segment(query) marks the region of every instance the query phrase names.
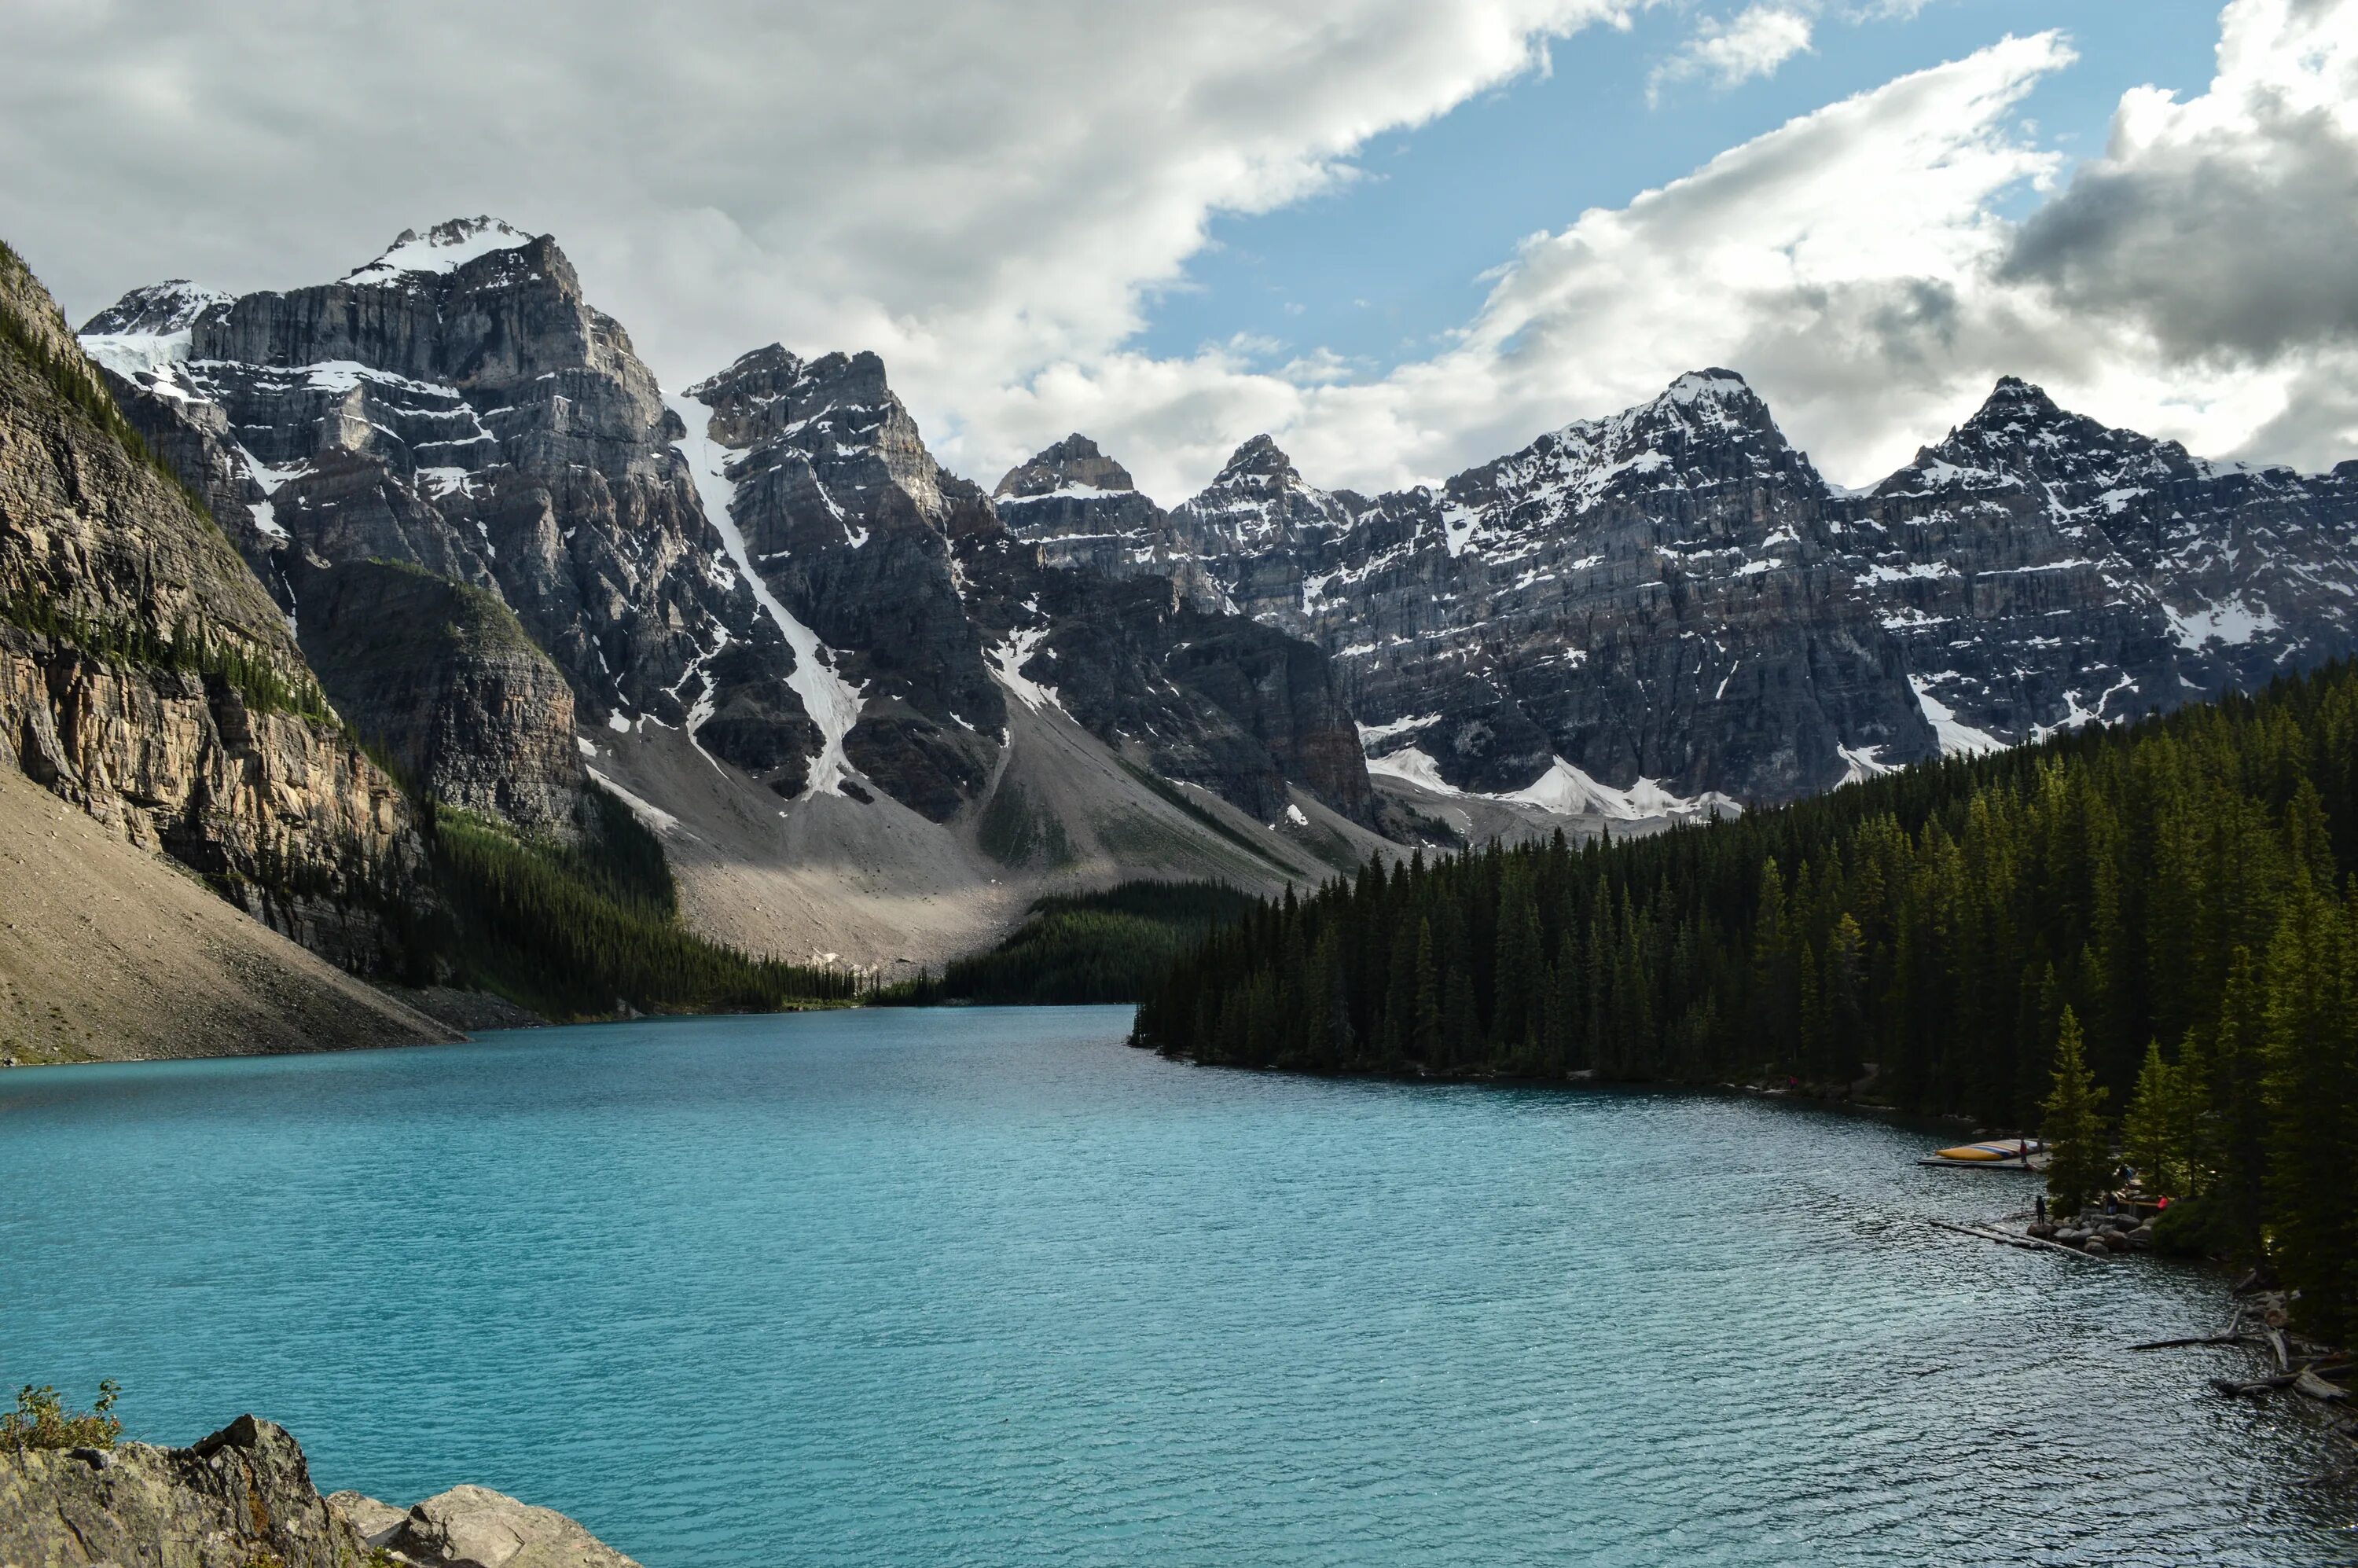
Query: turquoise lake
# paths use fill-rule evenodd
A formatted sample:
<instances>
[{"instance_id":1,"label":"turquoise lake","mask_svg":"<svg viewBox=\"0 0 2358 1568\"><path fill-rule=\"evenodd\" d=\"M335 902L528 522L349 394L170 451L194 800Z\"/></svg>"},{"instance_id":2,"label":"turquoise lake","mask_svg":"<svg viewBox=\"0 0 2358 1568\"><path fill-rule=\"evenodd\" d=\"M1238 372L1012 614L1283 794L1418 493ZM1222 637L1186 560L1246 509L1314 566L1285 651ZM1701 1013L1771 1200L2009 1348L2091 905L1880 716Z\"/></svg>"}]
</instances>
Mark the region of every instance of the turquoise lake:
<instances>
[{"instance_id":1,"label":"turquoise lake","mask_svg":"<svg viewBox=\"0 0 2358 1568\"><path fill-rule=\"evenodd\" d=\"M2218 1278L2147 1260L2109 1263L2002 1249L1929 1227L2027 1207L2035 1188L2020 1176L1917 1168L1926 1131L1736 1097L1331 1081L1189 1068L1126 1048L1127 1008L857 1012L549 1029L418 1051L0 1072L0 1380L59 1383L82 1403L100 1377L119 1378L132 1435L185 1444L250 1409L293 1429L323 1490L352 1487L401 1504L467 1480L565 1510L651 1568L796 1563L2331 1563L2358 1558L2352 1495L2306 1411L2220 1399L2203 1379L2251 1364L2240 1351L2130 1352L2135 1340L2215 1330L2229 1310Z\"/></svg>"}]
</instances>

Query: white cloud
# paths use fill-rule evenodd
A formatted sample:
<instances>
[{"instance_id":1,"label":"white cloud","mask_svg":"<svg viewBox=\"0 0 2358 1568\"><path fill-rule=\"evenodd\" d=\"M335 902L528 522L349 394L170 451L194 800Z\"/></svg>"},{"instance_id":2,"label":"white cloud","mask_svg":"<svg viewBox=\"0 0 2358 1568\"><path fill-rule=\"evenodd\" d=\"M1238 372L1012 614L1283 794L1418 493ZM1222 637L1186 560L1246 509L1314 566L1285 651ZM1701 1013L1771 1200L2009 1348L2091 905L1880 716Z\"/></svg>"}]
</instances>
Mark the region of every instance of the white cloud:
<instances>
[{"instance_id":1,"label":"white cloud","mask_svg":"<svg viewBox=\"0 0 2358 1568\"><path fill-rule=\"evenodd\" d=\"M1650 74L1649 103L1658 101L1663 86L1704 77L1725 89L1753 78L1770 75L1787 60L1811 48L1813 22L1809 10L1792 5L1754 4L1731 19L1705 18L1683 45Z\"/></svg>"},{"instance_id":2,"label":"white cloud","mask_svg":"<svg viewBox=\"0 0 2358 1568\"><path fill-rule=\"evenodd\" d=\"M2047 284L2070 308L2140 326L2168 352L2191 361L2217 354L2264 361L2308 345L2358 336L2358 28L2348 8L2294 0L2243 0L2225 14L2217 77L2208 93L2184 103L2159 88L2141 87L2122 99L2104 156L2079 172L2070 190L2029 219L2016 247L2009 276Z\"/></svg>"},{"instance_id":3,"label":"white cloud","mask_svg":"<svg viewBox=\"0 0 2358 1568\"><path fill-rule=\"evenodd\" d=\"M2110 154L2050 200L2064 212L2094 184L2130 179L2151 199L2130 229L2116 293L2090 298L2023 272L2028 239L1999 211L2009 192L2054 185L2063 160L2033 142L2014 112L2039 80L2074 60L2060 34L2011 39L1816 112L1720 156L1688 178L1524 243L1476 318L1445 351L1368 383L1297 385L1212 358L1155 364L1121 354L1043 378L983 413L983 426L1091 428L1169 496L1201 480L1241 434L1271 428L1314 480L1367 489L1440 476L1521 445L1541 430L1645 398L1682 371L1715 364L1739 369L1768 400L1788 434L1845 483L1877 479L1972 412L2000 373L2026 374L2093 416L2184 440L2196 452L2321 467L2358 454L2358 353L2342 330L2358 245L2341 242L2358 205L2310 205L2314 184L2254 177L2240 233L2208 237L2180 222L2220 169L2314 168L2277 146L2282 127L2358 106L2338 74L2358 40L2358 0L2239 0L2225 12L2220 75L2208 92L2182 104L2146 89L2125 98ZM2149 247L2142 225L2176 223L2213 336L2186 344L2166 249ZM2299 263L2314 276L2273 304L2275 269L2249 252L2303 234Z\"/></svg>"},{"instance_id":4,"label":"white cloud","mask_svg":"<svg viewBox=\"0 0 2358 1568\"><path fill-rule=\"evenodd\" d=\"M302 0L201 8L167 0L120 0L12 13L0 64L0 128L10 149L0 228L81 314L157 276L188 273L233 288L287 287L338 276L407 226L483 211L560 238L598 301L623 321L660 374L679 383L775 337L799 348L873 347L937 432L995 387L1067 359L1096 362L1139 328L1151 290L1176 283L1216 212L1264 211L1350 178L1355 149L1542 65L1548 39L1620 15L1631 0L1174 0L1149 7L1075 0L868 0L860 5L697 0L665 5L566 0L421 0L399 6L319 7Z\"/></svg>"},{"instance_id":5,"label":"white cloud","mask_svg":"<svg viewBox=\"0 0 2358 1568\"><path fill-rule=\"evenodd\" d=\"M2059 36L2012 38L1801 118L1619 208L1591 210L1507 257L1479 313L1436 352L1377 377L1314 344L1240 341L1158 358L1131 344L1155 291L1179 286L1215 212L1264 211L1349 178L1357 148L1540 67L1550 40L1642 10L1645 0L1289 0L1109 7L1086 0L878 0L858 6L719 0L660 8L533 1L331 9L285 0L220 9L124 0L16 11L0 62L0 125L12 150L0 229L85 314L130 285L180 273L229 287L286 287L340 275L406 226L485 210L560 237L592 291L675 385L773 338L803 350L874 347L951 466L984 481L1068 429L1093 435L1166 501L1202 482L1243 437L1274 430L1314 481L1367 488L1450 472L1575 417L1613 411L1707 363L1743 371L1835 478L1872 478L1970 412L1998 373L2028 374L2095 416L2186 438L2198 450L2321 461L2358 452L2357 353L2332 333L2352 273L2337 238L2352 207L2313 216L2320 281L2287 318L2223 300L2195 341L2167 294L2170 213L2223 170L2252 177L2243 228L2265 237L2286 198L2319 189L2284 128L2346 124L2357 0L2236 0L2212 92L2182 103L2148 91L2128 96L2106 158L2074 180L2053 211L2093 212L2103 181L2141 199L2045 251L1998 213L2002 197L2061 168L2015 119L2022 95L2072 58ZM2249 297L2232 249L2204 249L2203 289ZM1813 0L1747 11L1814 16Z\"/></svg>"}]
</instances>

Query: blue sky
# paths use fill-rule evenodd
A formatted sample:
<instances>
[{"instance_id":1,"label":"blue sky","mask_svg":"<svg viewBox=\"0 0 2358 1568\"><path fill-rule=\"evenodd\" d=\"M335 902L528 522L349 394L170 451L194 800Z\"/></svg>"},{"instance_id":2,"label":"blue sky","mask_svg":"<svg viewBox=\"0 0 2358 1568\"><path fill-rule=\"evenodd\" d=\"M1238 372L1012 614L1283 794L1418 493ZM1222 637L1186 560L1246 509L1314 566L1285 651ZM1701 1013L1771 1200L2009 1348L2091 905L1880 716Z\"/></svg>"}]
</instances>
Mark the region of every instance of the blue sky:
<instances>
[{"instance_id":1,"label":"blue sky","mask_svg":"<svg viewBox=\"0 0 2358 1568\"><path fill-rule=\"evenodd\" d=\"M2123 92L2147 83L2198 94L2210 81L2219 31L2218 6L2188 0L1936 0L1912 17L1821 18L1810 51L1791 57L1769 76L1726 86L1701 78L1666 84L1650 105L1648 79L1693 31L1699 19L1742 7L1660 8L1638 14L1627 30L1595 26L1552 47L1552 69L1484 93L1423 127L1381 135L1356 160L1361 178L1269 214L1215 216L1211 246L1188 263L1184 283L1155 293L1140 349L1177 357L1242 335L1283 345L1251 356L1275 362L1324 347L1351 361L1354 374L1379 374L1432 353L1482 305L1489 274L1527 233L1562 229L1590 206L1614 208L1812 110L1978 49L2004 36L2062 27L2081 59L2042 81L2020 107L2037 139L2073 159L2100 151ZM1999 208L2018 218L2039 200L2026 184Z\"/></svg>"}]
</instances>

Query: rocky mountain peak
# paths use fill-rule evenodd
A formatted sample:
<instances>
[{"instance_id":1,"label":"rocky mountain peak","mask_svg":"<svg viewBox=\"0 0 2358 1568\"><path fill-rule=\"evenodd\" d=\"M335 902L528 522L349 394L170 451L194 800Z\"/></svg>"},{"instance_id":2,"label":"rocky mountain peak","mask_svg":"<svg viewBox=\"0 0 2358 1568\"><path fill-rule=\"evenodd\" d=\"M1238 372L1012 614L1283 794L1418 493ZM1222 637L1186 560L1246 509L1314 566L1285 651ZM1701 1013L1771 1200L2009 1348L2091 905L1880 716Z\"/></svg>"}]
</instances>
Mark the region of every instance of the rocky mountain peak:
<instances>
[{"instance_id":1,"label":"rocky mountain peak","mask_svg":"<svg viewBox=\"0 0 2358 1568\"><path fill-rule=\"evenodd\" d=\"M94 361L124 379L140 385L178 387L175 362L189 359L194 324L209 310L228 306L234 297L180 279L170 279L133 289L85 324L81 332L81 347Z\"/></svg>"},{"instance_id":2,"label":"rocky mountain peak","mask_svg":"<svg viewBox=\"0 0 2358 1568\"><path fill-rule=\"evenodd\" d=\"M1914 461L1878 487L1885 493L1912 493L1943 487L1974 491L2024 485L2039 490L2041 506L2074 507L2099 494L2119 491L2114 501L2124 501L2173 477L2190 477L2201 469L2175 443L2156 440L2136 432L2112 428L2093 418L2063 408L2039 386L2015 376L2005 376L1972 416L1938 443L1920 450Z\"/></svg>"},{"instance_id":3,"label":"rocky mountain peak","mask_svg":"<svg viewBox=\"0 0 2358 1568\"><path fill-rule=\"evenodd\" d=\"M1714 367L1680 375L1657 398L1601 425L1647 430L1670 422L1684 428L1691 436L1767 435L1781 446L1784 441L1766 404L1737 372Z\"/></svg>"},{"instance_id":4,"label":"rocky mountain peak","mask_svg":"<svg viewBox=\"0 0 2358 1568\"><path fill-rule=\"evenodd\" d=\"M1093 440L1076 432L1042 450L1027 462L1008 471L992 493L998 498L1029 498L1078 490L1125 492L1136 490L1131 475L1120 464L1104 454Z\"/></svg>"},{"instance_id":5,"label":"rocky mountain peak","mask_svg":"<svg viewBox=\"0 0 2358 1568\"><path fill-rule=\"evenodd\" d=\"M233 297L222 291L205 287L182 277L134 288L80 329L82 335L159 335L188 331L199 316L212 306L228 303Z\"/></svg>"},{"instance_id":6,"label":"rocky mountain peak","mask_svg":"<svg viewBox=\"0 0 2358 1568\"><path fill-rule=\"evenodd\" d=\"M1985 402L1962 428L1969 430L2004 430L2012 427L2034 427L2072 418L2049 396L2042 388L2019 377L2002 375Z\"/></svg>"},{"instance_id":7,"label":"rocky mountain peak","mask_svg":"<svg viewBox=\"0 0 2358 1568\"><path fill-rule=\"evenodd\" d=\"M447 274L488 254L528 246L535 237L489 215L449 220L430 227L422 234L415 229L405 229L387 250L372 261L346 275L342 282L362 285L382 285L398 283L413 276Z\"/></svg>"},{"instance_id":8,"label":"rocky mountain peak","mask_svg":"<svg viewBox=\"0 0 2358 1568\"><path fill-rule=\"evenodd\" d=\"M1235 450L1213 482L1216 487L1256 480L1273 481L1283 486L1300 486L1303 481L1288 456L1266 433L1252 437Z\"/></svg>"}]
</instances>

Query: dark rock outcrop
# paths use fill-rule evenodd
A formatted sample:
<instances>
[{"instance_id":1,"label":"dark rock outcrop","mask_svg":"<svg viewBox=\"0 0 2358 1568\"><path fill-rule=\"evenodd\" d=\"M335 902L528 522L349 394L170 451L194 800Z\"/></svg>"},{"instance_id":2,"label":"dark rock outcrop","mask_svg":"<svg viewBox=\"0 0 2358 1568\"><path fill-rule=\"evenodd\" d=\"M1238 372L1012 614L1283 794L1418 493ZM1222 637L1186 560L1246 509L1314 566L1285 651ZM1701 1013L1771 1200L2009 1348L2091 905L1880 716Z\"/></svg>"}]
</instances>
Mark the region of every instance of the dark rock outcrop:
<instances>
[{"instance_id":1,"label":"dark rock outcrop","mask_svg":"<svg viewBox=\"0 0 2358 1568\"><path fill-rule=\"evenodd\" d=\"M104 1450L0 1452L0 1563L48 1568L243 1568L274 1559L288 1568L350 1568L367 1560L366 1543L324 1502L312 1484L301 1449L283 1428L248 1415L188 1448L168 1449L133 1443Z\"/></svg>"},{"instance_id":2,"label":"dark rock outcrop","mask_svg":"<svg viewBox=\"0 0 2358 1568\"><path fill-rule=\"evenodd\" d=\"M570 830L587 782L574 731L574 697L563 676L496 595L402 563L365 560L304 572L299 589L311 616L303 646L343 718L385 753L408 783L449 804L502 816L535 835L556 836Z\"/></svg>"}]
</instances>

